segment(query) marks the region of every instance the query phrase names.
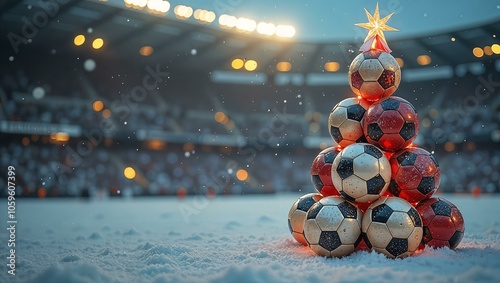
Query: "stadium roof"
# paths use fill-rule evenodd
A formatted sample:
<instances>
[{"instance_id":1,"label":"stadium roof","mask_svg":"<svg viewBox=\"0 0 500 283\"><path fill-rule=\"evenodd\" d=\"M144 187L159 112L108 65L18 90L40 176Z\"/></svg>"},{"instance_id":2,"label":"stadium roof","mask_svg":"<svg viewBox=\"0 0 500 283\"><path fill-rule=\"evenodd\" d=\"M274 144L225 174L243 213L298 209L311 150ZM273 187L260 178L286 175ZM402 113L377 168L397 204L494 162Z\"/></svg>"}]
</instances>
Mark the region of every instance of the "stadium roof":
<instances>
[{"instance_id":1,"label":"stadium roof","mask_svg":"<svg viewBox=\"0 0 500 283\"><path fill-rule=\"evenodd\" d=\"M54 53L69 52L92 58L104 55L108 58L130 61L142 65L161 62L177 70L194 71L231 70L231 61L236 58L255 60L258 64L257 72L276 73L276 64L282 61L291 62L291 72L304 73L325 73L325 62L338 62L340 69L344 74L362 42L365 31L357 32L353 24L366 21L362 6L372 11L374 2L363 1L352 4L324 1L320 4L300 4L296 1L274 1L272 10L265 7L269 1L215 1L207 7L199 7L215 12L216 19L210 25L201 23L191 17L185 21L176 17L174 10L178 3L172 1L168 13L157 15L128 7L120 0L99 1L95 0L53 0L46 2L31 0L20 1L12 0L0 5L1 32L5 45L9 47L6 55L11 61L24 56L49 56ZM479 61L472 51L476 47L483 48L500 42L498 38L500 22L498 1L478 1L460 5L437 1L426 1L428 9L423 9L420 3L404 2L404 6L395 5L393 9L398 13L391 20L390 24L402 30L399 34L387 32L387 37L394 56L403 60L406 67L417 68L421 65L417 61L418 56L425 55L430 57L431 66L455 65ZM286 38L242 33L220 28L217 21L222 13L243 14L243 11L254 11L245 16L286 24L293 24L297 31L296 37ZM91 48L91 40L99 37L105 41L103 47L97 51ZM86 35L87 41L81 46L74 46L73 39L78 34ZM146 45L152 47L150 56L139 56L139 50ZM388 4L380 5L382 16L388 11ZM186 5L193 4L193 10L197 8L196 1L183 1ZM45 11L39 3L46 3ZM337 36L348 40L339 41ZM287 16L290 20L279 18ZM298 16L303 11L304 17Z\"/></svg>"}]
</instances>

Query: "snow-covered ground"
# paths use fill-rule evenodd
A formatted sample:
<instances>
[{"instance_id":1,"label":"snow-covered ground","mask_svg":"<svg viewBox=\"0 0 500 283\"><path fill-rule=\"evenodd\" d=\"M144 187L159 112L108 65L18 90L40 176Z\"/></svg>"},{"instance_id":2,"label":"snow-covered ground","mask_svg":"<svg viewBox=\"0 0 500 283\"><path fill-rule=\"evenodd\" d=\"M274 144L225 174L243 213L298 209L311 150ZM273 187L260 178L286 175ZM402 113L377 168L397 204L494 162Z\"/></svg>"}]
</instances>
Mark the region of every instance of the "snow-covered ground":
<instances>
[{"instance_id":1,"label":"snow-covered ground","mask_svg":"<svg viewBox=\"0 0 500 283\"><path fill-rule=\"evenodd\" d=\"M443 196L459 207L464 217L466 227L465 236L457 252L448 249L426 250L422 253L405 259L392 260L375 253L360 252L342 259L328 259L319 257L293 240L288 231L287 216L289 208L299 195L287 194L266 196L234 196L209 199L202 197L189 197L180 201L173 198L124 199L104 201L58 200L18 200L17 207L16 253L17 259L16 276L7 274L7 229L0 229L0 241L3 261L0 282L53 282L60 283L83 282L103 283L112 282L365 282L482 282L500 282L500 196L485 196L475 199L463 196ZM0 205L1 211L7 211L5 198Z\"/></svg>"}]
</instances>

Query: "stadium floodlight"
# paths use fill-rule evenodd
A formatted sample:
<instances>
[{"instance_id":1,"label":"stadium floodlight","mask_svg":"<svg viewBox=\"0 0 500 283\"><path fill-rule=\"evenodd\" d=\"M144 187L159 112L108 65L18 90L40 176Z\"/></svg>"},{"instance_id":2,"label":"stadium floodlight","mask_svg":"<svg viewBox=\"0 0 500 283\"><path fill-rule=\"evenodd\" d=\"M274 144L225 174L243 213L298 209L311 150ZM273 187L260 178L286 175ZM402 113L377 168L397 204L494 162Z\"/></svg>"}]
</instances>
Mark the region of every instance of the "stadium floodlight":
<instances>
[{"instance_id":1,"label":"stadium floodlight","mask_svg":"<svg viewBox=\"0 0 500 283\"><path fill-rule=\"evenodd\" d=\"M184 20L188 19L189 18L193 15L193 11L192 7L187 6L183 5L178 5L174 8L174 12L177 18Z\"/></svg>"},{"instance_id":2,"label":"stadium floodlight","mask_svg":"<svg viewBox=\"0 0 500 283\"><path fill-rule=\"evenodd\" d=\"M236 28L239 33L240 32L250 33L254 31L255 30L257 25L255 21L247 18L241 17L237 19Z\"/></svg>"},{"instance_id":3,"label":"stadium floodlight","mask_svg":"<svg viewBox=\"0 0 500 283\"><path fill-rule=\"evenodd\" d=\"M280 37L290 38L294 36L296 32L296 31L294 27L289 25L278 25L276 28L276 35Z\"/></svg>"},{"instance_id":4,"label":"stadium floodlight","mask_svg":"<svg viewBox=\"0 0 500 283\"><path fill-rule=\"evenodd\" d=\"M276 30L276 26L272 23L260 22L257 26L257 31L259 34L268 35L272 35L274 34Z\"/></svg>"},{"instance_id":5,"label":"stadium floodlight","mask_svg":"<svg viewBox=\"0 0 500 283\"><path fill-rule=\"evenodd\" d=\"M235 27L238 19L234 16L224 14L219 17L219 26L222 28L230 29Z\"/></svg>"},{"instance_id":6,"label":"stadium floodlight","mask_svg":"<svg viewBox=\"0 0 500 283\"><path fill-rule=\"evenodd\" d=\"M214 12L202 9L197 9L194 13L194 18L200 22L204 24L208 24L214 21L216 17L215 13Z\"/></svg>"}]
</instances>

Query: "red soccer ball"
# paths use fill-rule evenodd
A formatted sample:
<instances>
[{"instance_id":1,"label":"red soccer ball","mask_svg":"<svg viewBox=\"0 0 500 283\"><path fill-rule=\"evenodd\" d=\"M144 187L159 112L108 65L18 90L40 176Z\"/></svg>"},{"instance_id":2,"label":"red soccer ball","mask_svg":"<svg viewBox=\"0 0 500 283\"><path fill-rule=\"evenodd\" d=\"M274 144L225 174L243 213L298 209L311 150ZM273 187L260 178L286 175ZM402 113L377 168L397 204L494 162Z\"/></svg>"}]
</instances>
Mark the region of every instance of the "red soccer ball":
<instances>
[{"instance_id":1,"label":"red soccer ball","mask_svg":"<svg viewBox=\"0 0 500 283\"><path fill-rule=\"evenodd\" d=\"M442 198L430 198L419 203L416 208L422 218L423 224L423 236L422 243L435 248L447 247L454 249L457 247L463 238L464 234L464 220L460 211L454 204Z\"/></svg>"},{"instance_id":2,"label":"red soccer ball","mask_svg":"<svg viewBox=\"0 0 500 283\"><path fill-rule=\"evenodd\" d=\"M311 168L311 180L316 189L324 196L338 196L340 195L338 191L333 184L331 176L331 167L333 162L335 158L342 149L338 147L329 147L320 152L317 156L313 161Z\"/></svg>"},{"instance_id":3,"label":"red soccer ball","mask_svg":"<svg viewBox=\"0 0 500 283\"><path fill-rule=\"evenodd\" d=\"M363 129L366 139L371 143L386 151L394 152L401 149L409 146L417 136L419 125L418 116L415 109L411 103L400 97L393 96L373 103L365 114L363 121Z\"/></svg>"},{"instance_id":4,"label":"red soccer ball","mask_svg":"<svg viewBox=\"0 0 500 283\"><path fill-rule=\"evenodd\" d=\"M438 163L432 154L423 149L415 147L410 147L394 154L390 160L392 175L388 190L394 195L404 199L411 203L415 203L431 197L438 188L440 183L441 172Z\"/></svg>"}]
</instances>

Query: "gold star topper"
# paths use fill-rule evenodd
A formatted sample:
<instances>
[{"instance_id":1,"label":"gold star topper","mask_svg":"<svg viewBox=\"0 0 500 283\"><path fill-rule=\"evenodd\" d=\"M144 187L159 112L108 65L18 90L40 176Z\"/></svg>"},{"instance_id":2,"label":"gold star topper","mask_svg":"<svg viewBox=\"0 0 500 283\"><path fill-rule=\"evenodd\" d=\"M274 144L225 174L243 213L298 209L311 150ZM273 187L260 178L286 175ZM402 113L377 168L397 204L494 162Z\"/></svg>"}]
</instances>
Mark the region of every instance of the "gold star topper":
<instances>
[{"instance_id":1,"label":"gold star topper","mask_svg":"<svg viewBox=\"0 0 500 283\"><path fill-rule=\"evenodd\" d=\"M373 16L365 9L366 14L369 22L367 23L359 23L355 25L369 30L368 34L365 39L365 42L371 38L377 35L385 42L385 37L383 31L399 31L399 30L387 25L387 21L390 19L394 12L388 15L381 19L380 18L378 3L377 3L375 11Z\"/></svg>"}]
</instances>

